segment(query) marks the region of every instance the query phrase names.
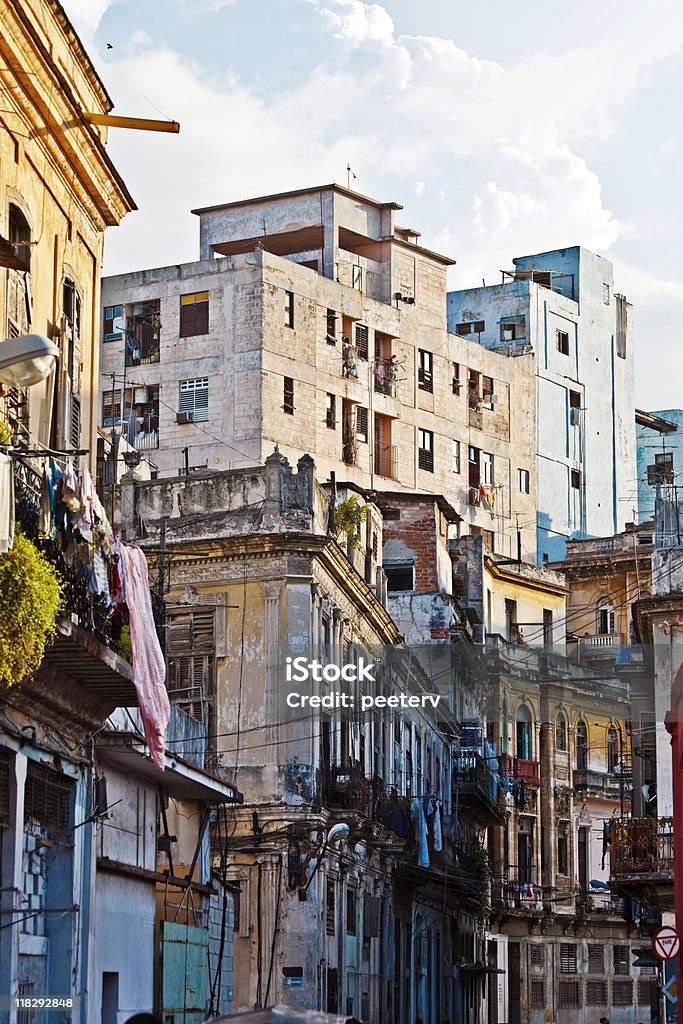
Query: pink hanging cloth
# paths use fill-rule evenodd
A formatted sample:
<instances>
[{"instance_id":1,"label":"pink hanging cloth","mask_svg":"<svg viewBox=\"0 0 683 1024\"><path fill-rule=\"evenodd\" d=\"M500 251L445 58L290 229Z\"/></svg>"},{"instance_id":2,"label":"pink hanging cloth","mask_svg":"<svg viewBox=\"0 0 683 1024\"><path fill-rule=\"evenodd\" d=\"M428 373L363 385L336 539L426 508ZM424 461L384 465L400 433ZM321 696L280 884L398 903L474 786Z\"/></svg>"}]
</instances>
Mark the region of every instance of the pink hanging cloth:
<instances>
[{"instance_id":1,"label":"pink hanging cloth","mask_svg":"<svg viewBox=\"0 0 683 1024\"><path fill-rule=\"evenodd\" d=\"M170 715L170 707L165 682L165 664L155 627L150 596L147 563L143 550L120 543L120 550L124 571L126 604L129 612L134 681L147 744L153 761L163 771L165 767L165 734Z\"/></svg>"}]
</instances>

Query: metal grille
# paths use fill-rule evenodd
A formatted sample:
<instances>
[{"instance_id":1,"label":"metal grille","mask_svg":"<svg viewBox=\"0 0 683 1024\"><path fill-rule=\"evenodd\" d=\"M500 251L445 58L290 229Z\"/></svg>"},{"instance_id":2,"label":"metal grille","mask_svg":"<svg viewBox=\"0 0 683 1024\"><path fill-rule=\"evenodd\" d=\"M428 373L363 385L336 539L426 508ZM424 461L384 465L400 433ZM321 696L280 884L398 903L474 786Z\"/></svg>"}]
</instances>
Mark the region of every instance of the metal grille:
<instances>
[{"instance_id":1,"label":"metal grille","mask_svg":"<svg viewBox=\"0 0 683 1024\"><path fill-rule=\"evenodd\" d=\"M613 949L614 975L629 975L629 946L615 945Z\"/></svg>"},{"instance_id":2,"label":"metal grille","mask_svg":"<svg viewBox=\"0 0 683 1024\"><path fill-rule=\"evenodd\" d=\"M537 943L531 945L531 965L534 967L543 968L545 963L545 954L544 947Z\"/></svg>"},{"instance_id":3,"label":"metal grille","mask_svg":"<svg viewBox=\"0 0 683 1024\"><path fill-rule=\"evenodd\" d=\"M530 1009L545 1009L545 982L543 978L533 978L530 980L529 1001Z\"/></svg>"},{"instance_id":4,"label":"metal grille","mask_svg":"<svg viewBox=\"0 0 683 1024\"><path fill-rule=\"evenodd\" d=\"M69 828L71 795L73 783L68 778L42 766L30 762L28 766L25 790L25 810L24 819L26 828L37 825L51 838L63 837Z\"/></svg>"},{"instance_id":5,"label":"metal grille","mask_svg":"<svg viewBox=\"0 0 683 1024\"><path fill-rule=\"evenodd\" d=\"M560 1009L578 1008L580 1005L580 984L578 980L568 980L564 979L559 981L558 1004Z\"/></svg>"},{"instance_id":6,"label":"metal grille","mask_svg":"<svg viewBox=\"0 0 683 1024\"><path fill-rule=\"evenodd\" d=\"M612 1002L613 1006L631 1006L633 1001L633 984L631 979L626 980L612 981Z\"/></svg>"},{"instance_id":7,"label":"metal grille","mask_svg":"<svg viewBox=\"0 0 683 1024\"><path fill-rule=\"evenodd\" d=\"M33 1024L36 1014L29 1008L21 1008L17 1013L17 1024ZM30 982L19 982L17 989L17 995L20 997L29 998L33 996L34 990L34 984Z\"/></svg>"},{"instance_id":8,"label":"metal grille","mask_svg":"<svg viewBox=\"0 0 683 1024\"><path fill-rule=\"evenodd\" d=\"M0 751L0 827L5 826L9 824L10 810L10 789L9 785L11 761L9 752L4 751Z\"/></svg>"},{"instance_id":9,"label":"metal grille","mask_svg":"<svg viewBox=\"0 0 683 1024\"><path fill-rule=\"evenodd\" d=\"M586 1006L596 1006L605 1007L607 1003L607 983L603 981L587 981L586 992Z\"/></svg>"},{"instance_id":10,"label":"metal grille","mask_svg":"<svg viewBox=\"0 0 683 1024\"><path fill-rule=\"evenodd\" d=\"M334 879L328 878L326 885L326 935L335 935L335 917L336 897L335 883Z\"/></svg>"},{"instance_id":11,"label":"metal grille","mask_svg":"<svg viewBox=\"0 0 683 1024\"><path fill-rule=\"evenodd\" d=\"M659 991L656 977L641 977L638 981L638 1004L642 1006L649 1006L654 1004L658 999L658 995Z\"/></svg>"},{"instance_id":12,"label":"metal grille","mask_svg":"<svg viewBox=\"0 0 683 1024\"><path fill-rule=\"evenodd\" d=\"M577 973L577 950L576 945L563 943L560 947L560 961L561 973L566 974L573 974Z\"/></svg>"},{"instance_id":13,"label":"metal grille","mask_svg":"<svg viewBox=\"0 0 683 1024\"><path fill-rule=\"evenodd\" d=\"M601 945L588 943L588 972L592 974L604 974L604 947Z\"/></svg>"}]
</instances>

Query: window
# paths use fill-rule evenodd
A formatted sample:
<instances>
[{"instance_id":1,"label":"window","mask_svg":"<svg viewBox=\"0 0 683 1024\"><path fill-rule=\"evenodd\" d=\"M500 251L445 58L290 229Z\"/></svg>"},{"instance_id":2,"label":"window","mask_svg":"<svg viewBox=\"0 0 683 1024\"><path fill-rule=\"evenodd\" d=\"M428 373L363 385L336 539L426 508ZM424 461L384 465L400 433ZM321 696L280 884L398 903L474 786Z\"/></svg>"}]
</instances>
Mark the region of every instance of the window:
<instances>
[{"instance_id":1,"label":"window","mask_svg":"<svg viewBox=\"0 0 683 1024\"><path fill-rule=\"evenodd\" d=\"M517 602L512 599L505 599L506 639L511 642L517 642L518 638L517 615Z\"/></svg>"},{"instance_id":2,"label":"window","mask_svg":"<svg viewBox=\"0 0 683 1024\"><path fill-rule=\"evenodd\" d=\"M619 746L617 730L611 725L607 731L607 764L608 772L614 773L619 764ZM617 961L617 949L627 949L627 947L615 947L615 973L620 973L617 969L616 965Z\"/></svg>"},{"instance_id":3,"label":"window","mask_svg":"<svg viewBox=\"0 0 683 1024\"><path fill-rule=\"evenodd\" d=\"M530 981L530 1008L535 1009L543 1009L546 1007L545 992L545 982L543 978L532 978Z\"/></svg>"},{"instance_id":4,"label":"window","mask_svg":"<svg viewBox=\"0 0 683 1024\"><path fill-rule=\"evenodd\" d=\"M604 974L604 946L596 943L588 943L588 973L593 974Z\"/></svg>"},{"instance_id":5,"label":"window","mask_svg":"<svg viewBox=\"0 0 683 1024\"><path fill-rule=\"evenodd\" d=\"M209 330L209 291L204 291L180 296L180 310L179 337L189 337L207 334Z\"/></svg>"},{"instance_id":6,"label":"window","mask_svg":"<svg viewBox=\"0 0 683 1024\"><path fill-rule=\"evenodd\" d=\"M123 337L124 326L123 305L117 305L115 306L109 306L104 308L104 342L119 340Z\"/></svg>"},{"instance_id":7,"label":"window","mask_svg":"<svg viewBox=\"0 0 683 1024\"><path fill-rule=\"evenodd\" d=\"M21 266L16 268L30 272L31 252L30 242L31 238L31 231L29 223L22 211L17 205L9 203L9 243L13 247L16 258Z\"/></svg>"},{"instance_id":8,"label":"window","mask_svg":"<svg viewBox=\"0 0 683 1024\"><path fill-rule=\"evenodd\" d=\"M290 290L285 290L285 302L284 306L285 320L285 325L289 328L294 328L295 324L295 307L294 292Z\"/></svg>"},{"instance_id":9,"label":"window","mask_svg":"<svg viewBox=\"0 0 683 1024\"><path fill-rule=\"evenodd\" d=\"M335 881L331 878L327 878L326 885L326 935L335 935L335 918L336 892Z\"/></svg>"},{"instance_id":10,"label":"window","mask_svg":"<svg viewBox=\"0 0 683 1024\"><path fill-rule=\"evenodd\" d=\"M585 721L579 721L576 728L576 764L577 770L586 770L588 765L588 739L587 726Z\"/></svg>"},{"instance_id":11,"label":"window","mask_svg":"<svg viewBox=\"0 0 683 1024\"><path fill-rule=\"evenodd\" d=\"M326 399L326 426L331 429L336 429L336 395L327 392Z\"/></svg>"},{"instance_id":12,"label":"window","mask_svg":"<svg viewBox=\"0 0 683 1024\"><path fill-rule=\"evenodd\" d=\"M577 948L575 944L569 943L560 943L560 969L562 974L577 974Z\"/></svg>"},{"instance_id":13,"label":"window","mask_svg":"<svg viewBox=\"0 0 683 1024\"><path fill-rule=\"evenodd\" d=\"M604 304L609 305L610 303L610 285L604 281L603 286L603 300Z\"/></svg>"},{"instance_id":14,"label":"window","mask_svg":"<svg viewBox=\"0 0 683 1024\"><path fill-rule=\"evenodd\" d=\"M482 403L484 408L491 410L493 410L496 401L496 397L494 393L494 385L493 378L483 375L482 378Z\"/></svg>"},{"instance_id":15,"label":"window","mask_svg":"<svg viewBox=\"0 0 683 1024\"><path fill-rule=\"evenodd\" d=\"M613 603L607 599L599 603L597 614L597 632L601 635L610 635L614 633L615 623L615 615Z\"/></svg>"},{"instance_id":16,"label":"window","mask_svg":"<svg viewBox=\"0 0 683 1024\"><path fill-rule=\"evenodd\" d=\"M468 381L469 409L479 410L481 405L480 396L480 374L474 370L469 370Z\"/></svg>"},{"instance_id":17,"label":"window","mask_svg":"<svg viewBox=\"0 0 683 1024\"><path fill-rule=\"evenodd\" d=\"M368 360L369 356L369 331L367 326L362 324L355 324L355 343L358 357L364 360Z\"/></svg>"},{"instance_id":18,"label":"window","mask_svg":"<svg viewBox=\"0 0 683 1024\"><path fill-rule=\"evenodd\" d=\"M433 449L434 437L433 432L419 428L418 431L418 465L420 469L430 472L434 472L434 453Z\"/></svg>"},{"instance_id":19,"label":"window","mask_svg":"<svg viewBox=\"0 0 683 1024\"><path fill-rule=\"evenodd\" d=\"M72 395L71 402L71 410L69 436L69 443L74 450L80 449L81 424L81 404L79 399Z\"/></svg>"},{"instance_id":20,"label":"window","mask_svg":"<svg viewBox=\"0 0 683 1024\"><path fill-rule=\"evenodd\" d=\"M69 840L71 796L73 785L72 780L62 774L29 760L25 785L24 814L25 826L33 826L45 833L46 837L63 843Z\"/></svg>"},{"instance_id":21,"label":"window","mask_svg":"<svg viewBox=\"0 0 683 1024\"><path fill-rule=\"evenodd\" d=\"M356 437L357 439L366 443L368 442L368 409L361 406L356 406Z\"/></svg>"},{"instance_id":22,"label":"window","mask_svg":"<svg viewBox=\"0 0 683 1024\"><path fill-rule=\"evenodd\" d=\"M559 833L557 840L557 870L559 875L566 876L569 874L568 861L568 839L566 833Z\"/></svg>"},{"instance_id":23,"label":"window","mask_svg":"<svg viewBox=\"0 0 683 1024\"><path fill-rule=\"evenodd\" d=\"M558 992L558 1007L561 1009L572 1009L580 1007L580 984L578 980L572 980L564 979L559 981Z\"/></svg>"},{"instance_id":24,"label":"window","mask_svg":"<svg viewBox=\"0 0 683 1024\"><path fill-rule=\"evenodd\" d=\"M658 1000L659 988L657 978L653 977L643 976L645 971L641 970L641 975L638 980L638 1004L645 1007L649 1007Z\"/></svg>"},{"instance_id":25,"label":"window","mask_svg":"<svg viewBox=\"0 0 683 1024\"><path fill-rule=\"evenodd\" d=\"M655 464L666 470L673 470L674 460L673 452L661 452L659 453L655 453Z\"/></svg>"},{"instance_id":26,"label":"window","mask_svg":"<svg viewBox=\"0 0 683 1024\"><path fill-rule=\"evenodd\" d=\"M500 327L500 340L503 342L510 342L525 338L525 318L522 316L509 321L501 320Z\"/></svg>"},{"instance_id":27,"label":"window","mask_svg":"<svg viewBox=\"0 0 683 1024\"><path fill-rule=\"evenodd\" d=\"M518 488L521 493L530 494L530 474L529 470L520 468L518 471Z\"/></svg>"},{"instance_id":28,"label":"window","mask_svg":"<svg viewBox=\"0 0 683 1024\"><path fill-rule=\"evenodd\" d=\"M485 321L477 321L473 322L463 322L456 325L456 333L461 336L466 336L470 334L482 334L485 330Z\"/></svg>"},{"instance_id":29,"label":"window","mask_svg":"<svg viewBox=\"0 0 683 1024\"><path fill-rule=\"evenodd\" d=\"M199 378L179 382L179 408L178 421L183 422L182 416L186 416L186 421L205 421L209 418L208 413L209 383L208 378Z\"/></svg>"},{"instance_id":30,"label":"window","mask_svg":"<svg viewBox=\"0 0 683 1024\"><path fill-rule=\"evenodd\" d=\"M556 329L556 347L559 352L564 355L569 355L569 333L560 329Z\"/></svg>"},{"instance_id":31,"label":"window","mask_svg":"<svg viewBox=\"0 0 683 1024\"><path fill-rule=\"evenodd\" d=\"M586 1005L594 1007L605 1007L607 1003L607 985L606 981L589 980L586 985Z\"/></svg>"},{"instance_id":32,"label":"window","mask_svg":"<svg viewBox=\"0 0 683 1024\"><path fill-rule=\"evenodd\" d=\"M433 392L433 354L427 350L418 349L418 389L428 392Z\"/></svg>"},{"instance_id":33,"label":"window","mask_svg":"<svg viewBox=\"0 0 683 1024\"><path fill-rule=\"evenodd\" d=\"M461 446L459 440L452 440L452 471L459 474L461 471Z\"/></svg>"},{"instance_id":34,"label":"window","mask_svg":"<svg viewBox=\"0 0 683 1024\"><path fill-rule=\"evenodd\" d=\"M581 488L581 471L573 469L571 471L571 488L577 490Z\"/></svg>"},{"instance_id":35,"label":"window","mask_svg":"<svg viewBox=\"0 0 683 1024\"><path fill-rule=\"evenodd\" d=\"M569 404L571 409L580 410L581 406L581 396L580 392L570 389L569 394Z\"/></svg>"},{"instance_id":36,"label":"window","mask_svg":"<svg viewBox=\"0 0 683 1024\"><path fill-rule=\"evenodd\" d=\"M456 362L453 362L452 367L452 390L454 395L459 395L462 388L460 372L460 364Z\"/></svg>"},{"instance_id":37,"label":"window","mask_svg":"<svg viewBox=\"0 0 683 1024\"><path fill-rule=\"evenodd\" d=\"M103 391L102 402L102 426L107 427L112 427L121 423L121 389ZM127 388L125 392L124 408L123 413L124 422L128 423L132 412L133 396L133 392L132 388Z\"/></svg>"},{"instance_id":38,"label":"window","mask_svg":"<svg viewBox=\"0 0 683 1024\"><path fill-rule=\"evenodd\" d=\"M293 378L285 376L283 380L283 409L286 414L294 415L294 382Z\"/></svg>"},{"instance_id":39,"label":"window","mask_svg":"<svg viewBox=\"0 0 683 1024\"><path fill-rule=\"evenodd\" d=\"M631 979L626 980L612 981L612 1006L631 1007L633 1004L633 984Z\"/></svg>"},{"instance_id":40,"label":"window","mask_svg":"<svg viewBox=\"0 0 683 1024\"><path fill-rule=\"evenodd\" d=\"M561 751L567 751L567 720L563 711L559 711L556 720L555 734L556 744L556 750Z\"/></svg>"},{"instance_id":41,"label":"window","mask_svg":"<svg viewBox=\"0 0 683 1024\"><path fill-rule=\"evenodd\" d=\"M81 298L76 288L74 281L69 278L65 278L63 285L63 312L72 329L76 335L80 335L81 329Z\"/></svg>"},{"instance_id":42,"label":"window","mask_svg":"<svg viewBox=\"0 0 683 1024\"><path fill-rule=\"evenodd\" d=\"M334 310L328 308L326 316L326 339L328 344L335 345L337 338L337 316Z\"/></svg>"},{"instance_id":43,"label":"window","mask_svg":"<svg viewBox=\"0 0 683 1024\"><path fill-rule=\"evenodd\" d=\"M543 969L545 965L544 947L539 943L535 943L530 946L531 952L531 966Z\"/></svg>"},{"instance_id":44,"label":"window","mask_svg":"<svg viewBox=\"0 0 683 1024\"><path fill-rule=\"evenodd\" d=\"M523 704L518 710L516 718L516 756L524 760L530 760L532 756L532 718L530 710Z\"/></svg>"},{"instance_id":45,"label":"window","mask_svg":"<svg viewBox=\"0 0 683 1024\"><path fill-rule=\"evenodd\" d=\"M402 563L384 563L383 570L387 578L387 588L389 592L411 591L414 590L414 567L412 562L406 562Z\"/></svg>"},{"instance_id":46,"label":"window","mask_svg":"<svg viewBox=\"0 0 683 1024\"><path fill-rule=\"evenodd\" d=\"M347 887L346 892L346 934L355 936L357 933L357 892L355 888Z\"/></svg>"},{"instance_id":47,"label":"window","mask_svg":"<svg viewBox=\"0 0 683 1024\"><path fill-rule=\"evenodd\" d=\"M211 709L214 695L215 665L215 627L213 610L203 611L178 611L169 616L167 633L168 647L168 690L170 701L181 710L203 724L206 732L210 732Z\"/></svg>"},{"instance_id":48,"label":"window","mask_svg":"<svg viewBox=\"0 0 683 1024\"><path fill-rule=\"evenodd\" d=\"M487 486L492 486L494 482L494 457L492 454L482 451L480 460L481 482Z\"/></svg>"}]
</instances>

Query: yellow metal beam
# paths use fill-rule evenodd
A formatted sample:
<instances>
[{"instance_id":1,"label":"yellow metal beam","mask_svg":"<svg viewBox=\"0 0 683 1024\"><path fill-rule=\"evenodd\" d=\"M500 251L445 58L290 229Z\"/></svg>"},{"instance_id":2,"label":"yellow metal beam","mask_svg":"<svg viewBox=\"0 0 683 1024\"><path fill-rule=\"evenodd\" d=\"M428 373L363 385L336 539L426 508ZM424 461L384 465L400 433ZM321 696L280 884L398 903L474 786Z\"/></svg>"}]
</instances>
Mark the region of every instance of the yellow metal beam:
<instances>
[{"instance_id":1,"label":"yellow metal beam","mask_svg":"<svg viewBox=\"0 0 683 1024\"><path fill-rule=\"evenodd\" d=\"M84 112L83 116L90 123L96 125L102 125L111 127L172 133L176 134L180 132L180 124L175 121L156 120L143 118L125 117L103 114Z\"/></svg>"}]
</instances>

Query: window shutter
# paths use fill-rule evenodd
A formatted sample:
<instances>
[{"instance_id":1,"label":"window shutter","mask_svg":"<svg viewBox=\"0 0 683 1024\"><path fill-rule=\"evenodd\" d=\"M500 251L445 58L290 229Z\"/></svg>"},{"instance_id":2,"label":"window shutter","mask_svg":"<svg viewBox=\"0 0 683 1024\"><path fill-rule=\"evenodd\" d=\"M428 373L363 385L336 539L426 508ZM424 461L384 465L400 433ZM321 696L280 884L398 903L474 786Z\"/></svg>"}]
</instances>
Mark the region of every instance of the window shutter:
<instances>
[{"instance_id":1,"label":"window shutter","mask_svg":"<svg viewBox=\"0 0 683 1024\"><path fill-rule=\"evenodd\" d=\"M577 973L577 950L576 945L572 944L562 943L560 946L560 959L561 973L566 974L573 974Z\"/></svg>"},{"instance_id":2,"label":"window shutter","mask_svg":"<svg viewBox=\"0 0 683 1024\"><path fill-rule=\"evenodd\" d=\"M604 974L604 948L602 945L588 943L588 972L592 974Z\"/></svg>"},{"instance_id":3,"label":"window shutter","mask_svg":"<svg viewBox=\"0 0 683 1024\"><path fill-rule=\"evenodd\" d=\"M367 361L369 354L369 335L368 326L361 324L357 324L355 328L355 337L357 352L359 357Z\"/></svg>"},{"instance_id":4,"label":"window shutter","mask_svg":"<svg viewBox=\"0 0 683 1024\"><path fill-rule=\"evenodd\" d=\"M377 938L380 934L380 923L381 901L379 896L373 896L366 894L364 898L364 910L363 933L364 938Z\"/></svg>"},{"instance_id":5,"label":"window shutter","mask_svg":"<svg viewBox=\"0 0 683 1024\"><path fill-rule=\"evenodd\" d=\"M168 687L170 700L197 720L205 722L206 717L205 706L213 697L215 643L214 632L214 614L212 610L181 613L169 618L169 664Z\"/></svg>"}]
</instances>

